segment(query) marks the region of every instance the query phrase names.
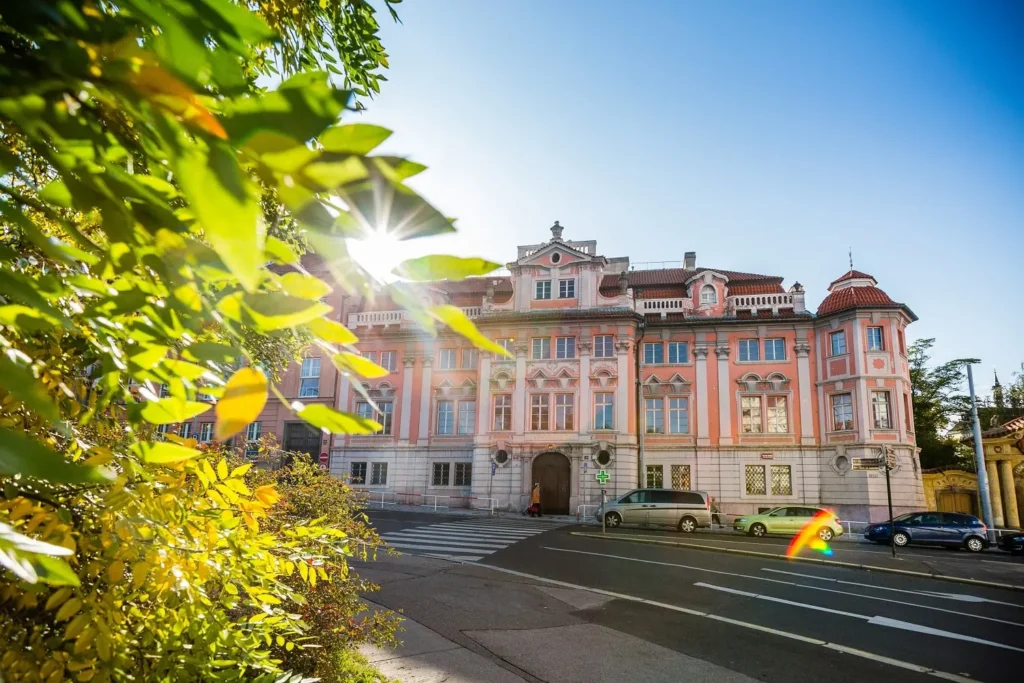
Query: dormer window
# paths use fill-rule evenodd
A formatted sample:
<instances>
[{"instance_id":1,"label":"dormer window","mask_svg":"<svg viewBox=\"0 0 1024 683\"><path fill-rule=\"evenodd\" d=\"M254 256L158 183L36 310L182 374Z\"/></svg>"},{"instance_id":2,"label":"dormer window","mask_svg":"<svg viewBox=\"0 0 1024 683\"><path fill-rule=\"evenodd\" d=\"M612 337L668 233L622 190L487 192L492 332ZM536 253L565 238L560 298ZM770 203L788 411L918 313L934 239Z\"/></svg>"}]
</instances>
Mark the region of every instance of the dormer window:
<instances>
[{"instance_id":1,"label":"dormer window","mask_svg":"<svg viewBox=\"0 0 1024 683\"><path fill-rule=\"evenodd\" d=\"M551 299L552 288L552 284L550 280L540 280L535 283L535 299L542 300L547 300Z\"/></svg>"},{"instance_id":2,"label":"dormer window","mask_svg":"<svg viewBox=\"0 0 1024 683\"><path fill-rule=\"evenodd\" d=\"M704 285L701 290L700 295L700 301L701 305L711 305L717 303L717 293L713 285Z\"/></svg>"},{"instance_id":3,"label":"dormer window","mask_svg":"<svg viewBox=\"0 0 1024 683\"><path fill-rule=\"evenodd\" d=\"M551 263L556 264L560 262L561 260L561 255L559 252L555 252L550 256Z\"/></svg>"},{"instance_id":4,"label":"dormer window","mask_svg":"<svg viewBox=\"0 0 1024 683\"><path fill-rule=\"evenodd\" d=\"M575 298L576 295L575 290L575 279L565 279L559 281L559 298Z\"/></svg>"}]
</instances>

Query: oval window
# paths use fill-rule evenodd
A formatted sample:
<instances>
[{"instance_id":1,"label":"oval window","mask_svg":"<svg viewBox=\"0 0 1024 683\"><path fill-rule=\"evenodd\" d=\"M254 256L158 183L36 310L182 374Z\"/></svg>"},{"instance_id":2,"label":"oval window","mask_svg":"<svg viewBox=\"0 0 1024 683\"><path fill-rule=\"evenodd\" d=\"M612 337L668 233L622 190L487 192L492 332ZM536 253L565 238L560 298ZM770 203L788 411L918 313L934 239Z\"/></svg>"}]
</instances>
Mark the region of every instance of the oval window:
<instances>
[{"instance_id":1,"label":"oval window","mask_svg":"<svg viewBox=\"0 0 1024 683\"><path fill-rule=\"evenodd\" d=\"M559 263L561 259L561 254L557 252L556 252L552 254L551 259L550 259L552 263Z\"/></svg>"},{"instance_id":2,"label":"oval window","mask_svg":"<svg viewBox=\"0 0 1024 683\"><path fill-rule=\"evenodd\" d=\"M605 450L600 450L595 459L597 464L603 467L608 465L611 461L611 455L609 451Z\"/></svg>"},{"instance_id":3,"label":"oval window","mask_svg":"<svg viewBox=\"0 0 1024 683\"><path fill-rule=\"evenodd\" d=\"M507 451L502 449L497 451L494 456L494 461L501 465L505 464L509 460L509 455Z\"/></svg>"}]
</instances>

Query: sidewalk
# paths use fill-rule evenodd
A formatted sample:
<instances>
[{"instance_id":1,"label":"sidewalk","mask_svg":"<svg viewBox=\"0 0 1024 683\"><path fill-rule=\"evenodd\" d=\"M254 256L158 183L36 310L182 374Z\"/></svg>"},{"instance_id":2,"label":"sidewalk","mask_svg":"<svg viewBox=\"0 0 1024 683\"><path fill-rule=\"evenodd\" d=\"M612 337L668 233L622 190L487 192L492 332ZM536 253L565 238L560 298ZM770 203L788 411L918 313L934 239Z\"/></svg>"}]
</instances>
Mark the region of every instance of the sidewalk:
<instances>
[{"instance_id":1,"label":"sidewalk","mask_svg":"<svg viewBox=\"0 0 1024 683\"><path fill-rule=\"evenodd\" d=\"M396 648L363 647L360 652L385 675L406 683L619 683L638 680L647 683L709 682L722 683L755 683L753 679L721 666L674 651L588 620L587 616L605 610L612 598L584 590L564 588L478 566L455 564L430 558L408 555L384 558L374 563L353 563L360 575L381 585L381 591L373 595L373 608L401 609L404 620L398 638L403 642Z\"/></svg>"}]
</instances>

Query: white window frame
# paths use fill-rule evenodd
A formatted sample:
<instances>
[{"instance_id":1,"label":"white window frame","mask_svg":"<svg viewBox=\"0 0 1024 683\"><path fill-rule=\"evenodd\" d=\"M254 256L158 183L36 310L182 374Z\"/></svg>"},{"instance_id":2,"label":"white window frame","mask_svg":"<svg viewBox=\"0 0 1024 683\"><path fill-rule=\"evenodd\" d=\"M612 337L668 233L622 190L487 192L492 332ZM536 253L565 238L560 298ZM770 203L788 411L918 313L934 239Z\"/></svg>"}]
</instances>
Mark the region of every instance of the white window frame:
<instances>
[{"instance_id":1,"label":"white window frame","mask_svg":"<svg viewBox=\"0 0 1024 683\"><path fill-rule=\"evenodd\" d=\"M764 348L763 359L766 361L772 361L779 362L788 360L786 357L785 338L766 338L764 341Z\"/></svg>"},{"instance_id":2,"label":"white window frame","mask_svg":"<svg viewBox=\"0 0 1024 683\"><path fill-rule=\"evenodd\" d=\"M456 369L457 365L457 348L443 348L439 350L438 361L438 369L443 370L451 370Z\"/></svg>"},{"instance_id":3,"label":"white window frame","mask_svg":"<svg viewBox=\"0 0 1024 683\"><path fill-rule=\"evenodd\" d=\"M576 358L576 338L572 336L566 336L564 337L556 337L556 359L572 359Z\"/></svg>"},{"instance_id":4,"label":"white window frame","mask_svg":"<svg viewBox=\"0 0 1024 683\"><path fill-rule=\"evenodd\" d=\"M492 421L492 431L512 431L512 394L497 394L494 398Z\"/></svg>"},{"instance_id":5,"label":"white window frame","mask_svg":"<svg viewBox=\"0 0 1024 683\"><path fill-rule=\"evenodd\" d=\"M187 421L179 424L177 431L177 435L182 438L191 438L193 425L191 421Z\"/></svg>"},{"instance_id":6,"label":"white window frame","mask_svg":"<svg viewBox=\"0 0 1024 683\"><path fill-rule=\"evenodd\" d=\"M614 393L608 392L598 392L594 394L594 430L613 430L615 422L614 405Z\"/></svg>"},{"instance_id":7,"label":"white window frame","mask_svg":"<svg viewBox=\"0 0 1024 683\"><path fill-rule=\"evenodd\" d=\"M550 337L536 337L531 339L531 359L536 360L551 360L551 341ZM537 353L539 349L542 353Z\"/></svg>"},{"instance_id":8,"label":"white window frame","mask_svg":"<svg viewBox=\"0 0 1024 683\"><path fill-rule=\"evenodd\" d=\"M472 462L455 462L452 471L452 487L472 487Z\"/></svg>"},{"instance_id":9,"label":"white window frame","mask_svg":"<svg viewBox=\"0 0 1024 683\"><path fill-rule=\"evenodd\" d=\"M593 339L594 341L594 357L603 358L607 358L614 357L614 339L613 335L595 335Z\"/></svg>"},{"instance_id":10,"label":"white window frame","mask_svg":"<svg viewBox=\"0 0 1024 683\"><path fill-rule=\"evenodd\" d=\"M773 434L789 434L788 404L788 397L779 395L770 395L766 397L766 409L765 413L766 427L766 433Z\"/></svg>"},{"instance_id":11,"label":"white window frame","mask_svg":"<svg viewBox=\"0 0 1024 683\"><path fill-rule=\"evenodd\" d=\"M465 348L462 352L462 358L461 369L476 369L478 364L478 353L476 348Z\"/></svg>"},{"instance_id":12,"label":"white window frame","mask_svg":"<svg viewBox=\"0 0 1024 683\"><path fill-rule=\"evenodd\" d=\"M390 372L395 372L397 365L397 351L382 351L379 365Z\"/></svg>"},{"instance_id":13,"label":"white window frame","mask_svg":"<svg viewBox=\"0 0 1024 683\"><path fill-rule=\"evenodd\" d=\"M746 464L744 468L744 491L746 496L766 496L769 484L765 470L765 465ZM758 467L761 471L761 481L764 487L759 491L751 491L751 473Z\"/></svg>"},{"instance_id":14,"label":"white window frame","mask_svg":"<svg viewBox=\"0 0 1024 683\"><path fill-rule=\"evenodd\" d=\"M741 434L760 434L764 432L763 417L764 400L762 396L743 395L740 400L741 404Z\"/></svg>"},{"instance_id":15,"label":"white window frame","mask_svg":"<svg viewBox=\"0 0 1024 683\"><path fill-rule=\"evenodd\" d=\"M673 365L681 365L689 363L689 342L671 341L667 343L667 352L668 364ZM680 348L682 352L680 355Z\"/></svg>"},{"instance_id":16,"label":"white window frame","mask_svg":"<svg viewBox=\"0 0 1024 683\"><path fill-rule=\"evenodd\" d=\"M851 431L855 429L852 394L848 392L830 394L831 423L832 431ZM848 413L848 418L841 421L837 419L837 406L841 408L844 414ZM836 403L838 398L846 398L841 404ZM839 426L844 422L846 426Z\"/></svg>"},{"instance_id":17,"label":"white window frame","mask_svg":"<svg viewBox=\"0 0 1024 683\"><path fill-rule=\"evenodd\" d=\"M377 415L374 419L382 425L382 429L377 433L381 435L391 435L393 427L393 415L394 405L392 401L378 401L377 404L379 410Z\"/></svg>"},{"instance_id":18,"label":"white window frame","mask_svg":"<svg viewBox=\"0 0 1024 683\"><path fill-rule=\"evenodd\" d=\"M568 393L557 393L555 396L555 418L554 431L574 431L576 427L575 422L575 398L574 394Z\"/></svg>"},{"instance_id":19,"label":"white window frame","mask_svg":"<svg viewBox=\"0 0 1024 683\"><path fill-rule=\"evenodd\" d=\"M204 422L200 424L198 441L202 443L210 443L213 439L214 422Z\"/></svg>"},{"instance_id":20,"label":"white window frame","mask_svg":"<svg viewBox=\"0 0 1024 683\"><path fill-rule=\"evenodd\" d=\"M829 334L829 345L830 357L845 355L847 353L846 332L845 330L837 330Z\"/></svg>"},{"instance_id":21,"label":"white window frame","mask_svg":"<svg viewBox=\"0 0 1024 683\"><path fill-rule=\"evenodd\" d=\"M664 346L663 342L644 342L643 365L660 365L664 364Z\"/></svg>"},{"instance_id":22,"label":"white window frame","mask_svg":"<svg viewBox=\"0 0 1024 683\"><path fill-rule=\"evenodd\" d=\"M738 342L738 362L758 362L761 360L760 355L760 340L753 338L751 339L740 339Z\"/></svg>"},{"instance_id":23,"label":"white window frame","mask_svg":"<svg viewBox=\"0 0 1024 683\"><path fill-rule=\"evenodd\" d=\"M495 340L497 344L514 357L516 356L515 347L515 342L514 338L502 338ZM495 360L508 360L507 358L501 357L496 355Z\"/></svg>"},{"instance_id":24,"label":"white window frame","mask_svg":"<svg viewBox=\"0 0 1024 683\"><path fill-rule=\"evenodd\" d=\"M317 357L309 357L303 359L300 370L300 377L299 398L319 397L319 387L321 372L321 358ZM310 380L315 380L315 383L311 383Z\"/></svg>"},{"instance_id":25,"label":"white window frame","mask_svg":"<svg viewBox=\"0 0 1024 683\"><path fill-rule=\"evenodd\" d=\"M435 424L435 435L442 436L451 436L455 434L456 425L455 421L456 417L456 409L454 400L447 399L437 401L436 407Z\"/></svg>"},{"instance_id":26,"label":"white window frame","mask_svg":"<svg viewBox=\"0 0 1024 683\"><path fill-rule=\"evenodd\" d=\"M433 462L431 469L431 486L441 488L450 486L451 478L451 462ZM443 473L443 477L438 477L438 472Z\"/></svg>"},{"instance_id":27,"label":"white window frame","mask_svg":"<svg viewBox=\"0 0 1024 683\"><path fill-rule=\"evenodd\" d=\"M880 326L867 326L867 351L885 351L884 334L884 328ZM873 332L877 333L874 340L873 337Z\"/></svg>"},{"instance_id":28,"label":"white window frame","mask_svg":"<svg viewBox=\"0 0 1024 683\"><path fill-rule=\"evenodd\" d=\"M717 304L718 300L716 288L710 284L704 284L700 291L700 305L712 305Z\"/></svg>"},{"instance_id":29,"label":"white window frame","mask_svg":"<svg viewBox=\"0 0 1024 683\"><path fill-rule=\"evenodd\" d=\"M645 480L646 488L664 488L664 466L659 464L646 465Z\"/></svg>"},{"instance_id":30,"label":"white window frame","mask_svg":"<svg viewBox=\"0 0 1024 683\"><path fill-rule=\"evenodd\" d=\"M573 277L572 279L559 279L559 293L558 298L563 299L571 299L576 298L576 290L575 285L576 281Z\"/></svg>"},{"instance_id":31,"label":"white window frame","mask_svg":"<svg viewBox=\"0 0 1024 683\"><path fill-rule=\"evenodd\" d=\"M463 400L459 401L457 430L459 435L470 435L475 434L476 428L475 420L476 418L476 400Z\"/></svg>"},{"instance_id":32,"label":"white window frame","mask_svg":"<svg viewBox=\"0 0 1024 683\"><path fill-rule=\"evenodd\" d=\"M550 431L551 425L550 398L548 394L535 393L530 395L530 425L531 431Z\"/></svg>"},{"instance_id":33,"label":"white window frame","mask_svg":"<svg viewBox=\"0 0 1024 683\"><path fill-rule=\"evenodd\" d=\"M766 481L766 487L770 487L771 495L776 496L793 496L793 484L792 469L791 465L785 464L772 464L768 472L768 478ZM788 482L788 491L777 490L775 484L775 472L785 472Z\"/></svg>"},{"instance_id":34,"label":"white window frame","mask_svg":"<svg viewBox=\"0 0 1024 683\"><path fill-rule=\"evenodd\" d=\"M551 280L537 280L535 283L535 300L550 300L552 292Z\"/></svg>"},{"instance_id":35,"label":"white window frame","mask_svg":"<svg viewBox=\"0 0 1024 683\"><path fill-rule=\"evenodd\" d=\"M368 469L368 461L354 461L350 463L349 473L350 477L350 483L358 485L365 485L367 479ZM362 473L362 477L357 477L356 474L357 469L361 469Z\"/></svg>"},{"instance_id":36,"label":"white window frame","mask_svg":"<svg viewBox=\"0 0 1024 683\"><path fill-rule=\"evenodd\" d=\"M647 434L660 434L664 433L664 404L661 398L644 398L644 432Z\"/></svg>"},{"instance_id":37,"label":"white window frame","mask_svg":"<svg viewBox=\"0 0 1024 683\"><path fill-rule=\"evenodd\" d=\"M262 425L261 421L253 421L247 425L245 435L245 455L250 458L255 457L258 453L258 441L261 435Z\"/></svg>"},{"instance_id":38,"label":"white window frame","mask_svg":"<svg viewBox=\"0 0 1024 683\"><path fill-rule=\"evenodd\" d=\"M891 393L887 390L872 390L871 395L872 421L874 429L885 430L893 430Z\"/></svg>"},{"instance_id":39,"label":"white window frame","mask_svg":"<svg viewBox=\"0 0 1024 683\"><path fill-rule=\"evenodd\" d=\"M387 486L388 462L372 462L370 469L370 477L369 486Z\"/></svg>"},{"instance_id":40,"label":"white window frame","mask_svg":"<svg viewBox=\"0 0 1024 683\"><path fill-rule=\"evenodd\" d=\"M676 396L674 397L669 397L669 434L689 434L688 398Z\"/></svg>"}]
</instances>

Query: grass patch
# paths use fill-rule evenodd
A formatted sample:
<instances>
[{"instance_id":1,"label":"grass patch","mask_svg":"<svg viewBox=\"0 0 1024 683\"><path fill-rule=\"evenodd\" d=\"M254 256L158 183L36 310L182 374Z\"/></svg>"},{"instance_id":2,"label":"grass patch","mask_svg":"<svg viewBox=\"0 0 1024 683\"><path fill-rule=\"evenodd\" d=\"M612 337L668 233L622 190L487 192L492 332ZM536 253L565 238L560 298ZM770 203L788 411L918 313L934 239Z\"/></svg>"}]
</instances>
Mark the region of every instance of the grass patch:
<instances>
[{"instance_id":1,"label":"grass patch","mask_svg":"<svg viewBox=\"0 0 1024 683\"><path fill-rule=\"evenodd\" d=\"M395 679L386 677L371 664L367 660L361 653L352 649L345 649L338 656L338 670L339 674L338 683L400 683Z\"/></svg>"}]
</instances>

